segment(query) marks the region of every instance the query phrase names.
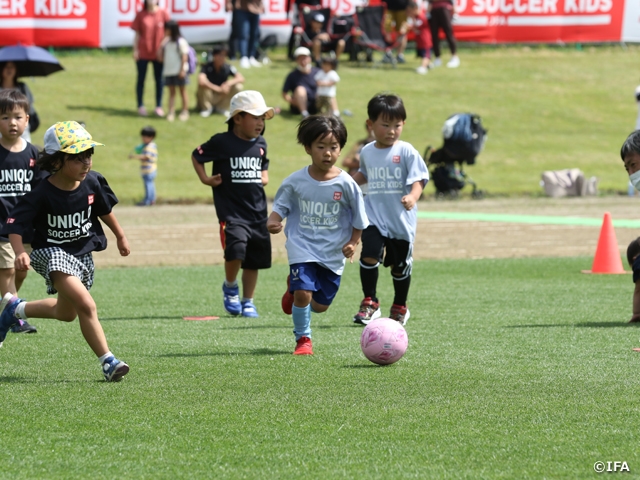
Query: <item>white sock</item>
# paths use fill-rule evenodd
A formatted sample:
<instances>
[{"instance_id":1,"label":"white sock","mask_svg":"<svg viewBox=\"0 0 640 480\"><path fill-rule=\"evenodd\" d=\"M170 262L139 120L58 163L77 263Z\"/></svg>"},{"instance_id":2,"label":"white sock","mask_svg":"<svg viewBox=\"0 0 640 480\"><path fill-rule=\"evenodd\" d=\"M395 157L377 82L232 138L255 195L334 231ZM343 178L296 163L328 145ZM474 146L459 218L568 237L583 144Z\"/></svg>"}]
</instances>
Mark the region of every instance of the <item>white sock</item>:
<instances>
[{"instance_id":1,"label":"white sock","mask_svg":"<svg viewBox=\"0 0 640 480\"><path fill-rule=\"evenodd\" d=\"M15 315L18 319L27 320L28 317L26 316L25 309L27 301L23 301L17 306L15 311Z\"/></svg>"},{"instance_id":2,"label":"white sock","mask_svg":"<svg viewBox=\"0 0 640 480\"><path fill-rule=\"evenodd\" d=\"M225 286L229 288L237 287L238 285L237 280L232 281L234 282L228 282L225 278Z\"/></svg>"},{"instance_id":3,"label":"white sock","mask_svg":"<svg viewBox=\"0 0 640 480\"><path fill-rule=\"evenodd\" d=\"M113 356L113 354L109 351L103 355L99 357L100 364L104 364L105 360Z\"/></svg>"},{"instance_id":4,"label":"white sock","mask_svg":"<svg viewBox=\"0 0 640 480\"><path fill-rule=\"evenodd\" d=\"M309 116L309 112L307 110L303 110L301 113L302 116L305 117Z\"/></svg>"},{"instance_id":5,"label":"white sock","mask_svg":"<svg viewBox=\"0 0 640 480\"><path fill-rule=\"evenodd\" d=\"M241 302L244 303L248 301L252 303L253 303L253 298L242 297L242 298Z\"/></svg>"},{"instance_id":6,"label":"white sock","mask_svg":"<svg viewBox=\"0 0 640 480\"><path fill-rule=\"evenodd\" d=\"M338 110L334 110L333 113L334 116L339 117L340 117L340 111Z\"/></svg>"}]
</instances>

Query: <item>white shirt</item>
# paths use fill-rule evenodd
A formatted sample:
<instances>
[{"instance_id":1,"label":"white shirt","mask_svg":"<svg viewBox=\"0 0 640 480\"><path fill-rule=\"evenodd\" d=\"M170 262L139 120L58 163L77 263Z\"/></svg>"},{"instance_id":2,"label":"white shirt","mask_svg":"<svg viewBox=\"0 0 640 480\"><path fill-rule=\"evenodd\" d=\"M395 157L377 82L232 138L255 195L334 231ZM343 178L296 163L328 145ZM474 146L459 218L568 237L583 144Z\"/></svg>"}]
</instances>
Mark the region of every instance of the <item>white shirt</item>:
<instances>
[{"instance_id":1,"label":"white shirt","mask_svg":"<svg viewBox=\"0 0 640 480\"><path fill-rule=\"evenodd\" d=\"M330 70L328 73L321 70L316 73L315 78L316 82L321 81L327 81L336 82L330 86L322 86L318 85L317 90L317 95L327 97L336 97L336 85L340 80L339 76L335 70Z\"/></svg>"},{"instance_id":2,"label":"white shirt","mask_svg":"<svg viewBox=\"0 0 640 480\"><path fill-rule=\"evenodd\" d=\"M276 194L272 211L287 219L285 228L286 242L289 264L317 262L338 275L342 274L346 260L341 249L351 238L354 228L364 230L369 224L365 211L362 193L350 175L343 171L333 179L321 182L314 179L308 173L308 166L285 178Z\"/></svg>"}]
</instances>

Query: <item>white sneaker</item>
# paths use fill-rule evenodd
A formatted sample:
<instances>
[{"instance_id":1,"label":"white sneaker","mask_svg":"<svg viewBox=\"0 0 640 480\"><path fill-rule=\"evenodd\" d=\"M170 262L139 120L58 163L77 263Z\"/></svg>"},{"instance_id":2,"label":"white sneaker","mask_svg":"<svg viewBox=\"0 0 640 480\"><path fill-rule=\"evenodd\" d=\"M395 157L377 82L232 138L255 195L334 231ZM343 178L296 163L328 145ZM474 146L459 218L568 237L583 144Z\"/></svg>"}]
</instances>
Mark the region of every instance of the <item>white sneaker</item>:
<instances>
[{"instance_id":1,"label":"white sneaker","mask_svg":"<svg viewBox=\"0 0 640 480\"><path fill-rule=\"evenodd\" d=\"M256 67L262 67L262 63L255 59L254 57L250 57L249 62L251 66Z\"/></svg>"},{"instance_id":2,"label":"white sneaker","mask_svg":"<svg viewBox=\"0 0 640 480\"><path fill-rule=\"evenodd\" d=\"M434 68L439 67L442 65L442 62L440 58L438 56L431 64Z\"/></svg>"},{"instance_id":3,"label":"white sneaker","mask_svg":"<svg viewBox=\"0 0 640 480\"><path fill-rule=\"evenodd\" d=\"M447 67L450 68L456 68L460 66L460 61L458 56L456 55L451 58L447 64Z\"/></svg>"},{"instance_id":4,"label":"white sneaker","mask_svg":"<svg viewBox=\"0 0 640 480\"><path fill-rule=\"evenodd\" d=\"M246 69L250 68L251 66L250 62L248 57L242 57L240 61L240 67Z\"/></svg>"},{"instance_id":5,"label":"white sneaker","mask_svg":"<svg viewBox=\"0 0 640 480\"><path fill-rule=\"evenodd\" d=\"M222 114L224 117L228 117L230 115L230 111L228 110L224 110L222 113Z\"/></svg>"},{"instance_id":6,"label":"white sneaker","mask_svg":"<svg viewBox=\"0 0 640 480\"><path fill-rule=\"evenodd\" d=\"M200 114L201 117L206 118L210 116L213 112L213 107L209 108L209 109L201 111Z\"/></svg>"},{"instance_id":7,"label":"white sneaker","mask_svg":"<svg viewBox=\"0 0 640 480\"><path fill-rule=\"evenodd\" d=\"M416 69L416 72L421 75L425 75L429 72L428 71L427 67L421 66Z\"/></svg>"}]
</instances>

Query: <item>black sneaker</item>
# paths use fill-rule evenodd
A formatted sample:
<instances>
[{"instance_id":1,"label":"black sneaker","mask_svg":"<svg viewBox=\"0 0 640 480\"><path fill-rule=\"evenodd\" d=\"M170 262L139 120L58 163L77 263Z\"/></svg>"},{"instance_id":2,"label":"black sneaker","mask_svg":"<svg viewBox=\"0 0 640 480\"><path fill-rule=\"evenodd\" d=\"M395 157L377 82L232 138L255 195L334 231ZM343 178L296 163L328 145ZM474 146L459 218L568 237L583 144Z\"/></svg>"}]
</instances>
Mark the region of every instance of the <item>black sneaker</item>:
<instances>
[{"instance_id":1,"label":"black sneaker","mask_svg":"<svg viewBox=\"0 0 640 480\"><path fill-rule=\"evenodd\" d=\"M37 333L37 328L34 326L23 320L22 323L17 323L11 327L11 332L14 333Z\"/></svg>"}]
</instances>

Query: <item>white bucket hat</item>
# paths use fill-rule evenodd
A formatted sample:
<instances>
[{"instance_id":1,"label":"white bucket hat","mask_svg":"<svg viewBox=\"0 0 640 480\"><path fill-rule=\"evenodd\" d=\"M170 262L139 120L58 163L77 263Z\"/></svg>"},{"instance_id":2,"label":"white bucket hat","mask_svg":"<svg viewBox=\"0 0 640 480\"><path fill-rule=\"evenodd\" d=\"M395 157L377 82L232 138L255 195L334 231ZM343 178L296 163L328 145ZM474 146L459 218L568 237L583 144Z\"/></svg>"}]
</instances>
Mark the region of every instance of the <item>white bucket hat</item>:
<instances>
[{"instance_id":1,"label":"white bucket hat","mask_svg":"<svg viewBox=\"0 0 640 480\"><path fill-rule=\"evenodd\" d=\"M240 92L233 96L230 102L230 113L224 122L227 122L238 113L245 112L255 116L260 116L265 115L266 119L271 119L275 114L274 108L268 107L262 95L257 91L248 90Z\"/></svg>"},{"instance_id":2,"label":"white bucket hat","mask_svg":"<svg viewBox=\"0 0 640 480\"><path fill-rule=\"evenodd\" d=\"M294 55L294 58L297 58L299 56L311 56L311 53L309 49L305 47L299 47L297 48L296 48L293 55Z\"/></svg>"}]
</instances>

